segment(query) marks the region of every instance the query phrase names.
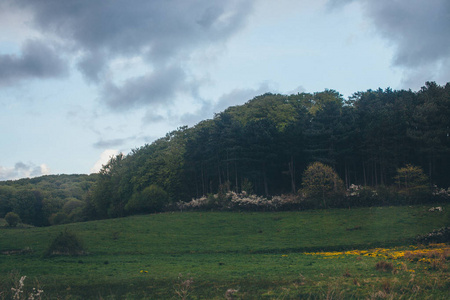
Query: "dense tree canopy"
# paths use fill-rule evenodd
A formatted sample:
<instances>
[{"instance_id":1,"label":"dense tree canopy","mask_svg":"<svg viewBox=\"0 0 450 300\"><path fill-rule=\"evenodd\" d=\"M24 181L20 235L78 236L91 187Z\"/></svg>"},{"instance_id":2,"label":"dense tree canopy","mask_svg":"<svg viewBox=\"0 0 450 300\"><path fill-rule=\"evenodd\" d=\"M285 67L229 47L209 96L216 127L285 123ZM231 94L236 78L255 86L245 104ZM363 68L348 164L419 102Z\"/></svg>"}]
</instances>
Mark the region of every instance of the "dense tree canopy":
<instances>
[{"instance_id":1,"label":"dense tree canopy","mask_svg":"<svg viewBox=\"0 0 450 300\"><path fill-rule=\"evenodd\" d=\"M49 225L54 217L53 215L60 212L65 214L64 222L85 220L84 208L87 195L97 178L97 174L91 175L55 175L43 176L34 178L0 182L0 217L4 217L8 212L13 212L19 215L23 223L30 224L38 226ZM58 217L61 219L61 213Z\"/></svg>"},{"instance_id":2,"label":"dense tree canopy","mask_svg":"<svg viewBox=\"0 0 450 300\"><path fill-rule=\"evenodd\" d=\"M80 214L89 219L96 218L118 217L133 213L157 211L162 210L161 201L168 207L180 201L188 201L193 198L228 190L238 193L245 190L268 197L284 193L296 193L301 186L307 166L314 162L319 162L330 166L347 188L353 185L372 187L395 186L405 189L404 166L416 166L428 176L421 176L420 188L424 187L423 178L427 178L426 187L437 186L447 188L450 182L450 91L450 83L440 86L433 82L427 82L420 91L383 89L358 92L346 100L336 91L330 90L314 93L300 93L291 95L265 94L254 98L243 105L230 107L193 127L181 127L152 143L133 150L128 155L120 154L112 158L97 175L86 177L44 177L0 184L0 216L12 211L19 214L23 221L44 226L53 214L60 212L54 219L64 221L64 217L75 220Z\"/></svg>"},{"instance_id":3,"label":"dense tree canopy","mask_svg":"<svg viewBox=\"0 0 450 300\"><path fill-rule=\"evenodd\" d=\"M294 192L300 187L303 172L310 163L317 161L331 166L348 187L352 184L368 186L393 185L398 169L408 164L419 166L429 175L429 185L447 186L450 181L450 122L450 84L440 86L428 81L420 91L370 90L356 93L345 102L338 92L331 90L315 93L300 93L291 95L269 94L258 96L243 105L231 107L215 115L213 119L203 121L191 128L182 127L151 144L132 151L129 155L115 157L103 169L92 194L98 217L124 215L125 205L132 199L138 199L143 190L151 185L156 185L168 194L168 202L187 201L191 198L218 192L222 187L238 192L242 191L244 182L257 194L266 196Z\"/></svg>"}]
</instances>

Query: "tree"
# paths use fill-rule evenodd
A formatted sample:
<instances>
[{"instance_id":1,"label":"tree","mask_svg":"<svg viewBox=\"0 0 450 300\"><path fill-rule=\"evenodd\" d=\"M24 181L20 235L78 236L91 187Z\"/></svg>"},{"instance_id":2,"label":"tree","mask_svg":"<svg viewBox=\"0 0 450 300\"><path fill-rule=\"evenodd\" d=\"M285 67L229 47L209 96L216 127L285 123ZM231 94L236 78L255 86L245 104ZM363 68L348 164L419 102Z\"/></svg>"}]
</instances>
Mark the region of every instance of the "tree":
<instances>
[{"instance_id":1,"label":"tree","mask_svg":"<svg viewBox=\"0 0 450 300\"><path fill-rule=\"evenodd\" d=\"M328 206L327 201L328 198L336 200L332 198L338 198L344 195L344 184L335 171L330 167L319 162L314 162L308 166L303 175L303 183L302 181L303 188L300 192L304 193L308 200L315 202L316 205L326 207Z\"/></svg>"},{"instance_id":2,"label":"tree","mask_svg":"<svg viewBox=\"0 0 450 300\"><path fill-rule=\"evenodd\" d=\"M5 216L5 220L11 228L12 227L16 227L19 222L20 222L20 218L19 215L13 212L8 212Z\"/></svg>"},{"instance_id":3,"label":"tree","mask_svg":"<svg viewBox=\"0 0 450 300\"><path fill-rule=\"evenodd\" d=\"M133 196L128 202L125 207L126 211L132 213L149 213L158 212L162 210L167 202L169 197L167 192L166 192L160 187L156 185L151 185L142 191L135 194Z\"/></svg>"},{"instance_id":4,"label":"tree","mask_svg":"<svg viewBox=\"0 0 450 300\"><path fill-rule=\"evenodd\" d=\"M450 86L449 82L445 87L438 86L435 82L426 82L426 86L417 94L419 103L416 107L412 116L408 130L408 136L413 139L417 148L421 158L428 160L420 163L427 166L430 183L434 183L439 185L448 183L449 179L447 170L450 165Z\"/></svg>"},{"instance_id":5,"label":"tree","mask_svg":"<svg viewBox=\"0 0 450 300\"><path fill-rule=\"evenodd\" d=\"M422 168L408 164L405 167L397 169L397 174L395 177L395 181L398 186L400 193L406 196L408 200L412 200L423 197L429 192L429 180L428 176L424 174Z\"/></svg>"}]
</instances>

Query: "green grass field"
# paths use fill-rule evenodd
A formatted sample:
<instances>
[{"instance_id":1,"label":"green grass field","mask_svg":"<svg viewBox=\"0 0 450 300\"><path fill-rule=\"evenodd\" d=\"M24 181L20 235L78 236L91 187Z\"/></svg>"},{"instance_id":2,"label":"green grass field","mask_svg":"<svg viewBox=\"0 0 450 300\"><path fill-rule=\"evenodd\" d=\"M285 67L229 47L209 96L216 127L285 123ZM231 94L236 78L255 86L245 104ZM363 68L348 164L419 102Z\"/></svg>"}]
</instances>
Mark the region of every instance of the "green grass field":
<instances>
[{"instance_id":1,"label":"green grass field","mask_svg":"<svg viewBox=\"0 0 450 300\"><path fill-rule=\"evenodd\" d=\"M0 228L0 299L11 297L11 288L21 276L26 275L25 294L38 285L44 290L43 299L179 299L187 292L187 299L225 299L226 290L234 289L233 299L338 299L417 298L446 299L450 288L447 256L437 262L414 257L396 259L382 256L335 254L328 256L317 252L323 251L368 250L376 248L388 248L392 251L413 250L410 246L416 236L450 224L450 205L444 205L444 212L428 212L429 206L415 206L322 210L298 212L253 213L223 212L194 212L157 214L39 228ZM53 239L66 228L83 239L88 254L81 256L62 256L46 258L43 254ZM392 264L394 269L385 271L376 270L375 265L382 259ZM440 245L438 250L445 252L449 245Z\"/></svg>"}]
</instances>

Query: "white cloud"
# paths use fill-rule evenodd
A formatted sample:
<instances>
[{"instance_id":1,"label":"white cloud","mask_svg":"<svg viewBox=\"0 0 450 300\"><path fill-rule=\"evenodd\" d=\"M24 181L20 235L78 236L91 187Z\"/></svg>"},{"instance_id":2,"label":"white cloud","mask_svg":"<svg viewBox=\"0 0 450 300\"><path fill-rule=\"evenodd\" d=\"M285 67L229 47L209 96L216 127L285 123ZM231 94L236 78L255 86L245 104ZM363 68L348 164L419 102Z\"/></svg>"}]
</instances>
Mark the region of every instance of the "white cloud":
<instances>
[{"instance_id":1,"label":"white cloud","mask_svg":"<svg viewBox=\"0 0 450 300\"><path fill-rule=\"evenodd\" d=\"M50 174L50 168L45 164L41 164L40 169L41 169L41 173L42 175L46 175Z\"/></svg>"},{"instance_id":2,"label":"white cloud","mask_svg":"<svg viewBox=\"0 0 450 300\"><path fill-rule=\"evenodd\" d=\"M99 159L90 170L91 173L98 173L105 164L107 164L111 157L115 156L119 154L119 151L114 149L108 149L104 151L101 154Z\"/></svg>"},{"instance_id":3,"label":"white cloud","mask_svg":"<svg viewBox=\"0 0 450 300\"><path fill-rule=\"evenodd\" d=\"M39 167L31 163L26 164L22 162L17 162L14 167L6 167L0 166L0 180L4 181L5 180L14 180L22 178L28 178L41 176L50 174L50 168L45 164L41 164Z\"/></svg>"}]
</instances>

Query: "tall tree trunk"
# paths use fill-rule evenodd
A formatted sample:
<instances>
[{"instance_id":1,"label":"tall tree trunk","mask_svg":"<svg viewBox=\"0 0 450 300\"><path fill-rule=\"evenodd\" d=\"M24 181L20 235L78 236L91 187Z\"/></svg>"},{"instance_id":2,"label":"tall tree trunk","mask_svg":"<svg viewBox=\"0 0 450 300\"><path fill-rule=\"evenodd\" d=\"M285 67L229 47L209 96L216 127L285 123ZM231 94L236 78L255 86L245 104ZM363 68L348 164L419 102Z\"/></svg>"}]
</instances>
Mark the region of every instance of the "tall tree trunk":
<instances>
[{"instance_id":1,"label":"tall tree trunk","mask_svg":"<svg viewBox=\"0 0 450 300\"><path fill-rule=\"evenodd\" d=\"M238 177L237 166L236 159L235 161L235 185L236 183L235 192L237 193L239 192L238 181Z\"/></svg>"},{"instance_id":2,"label":"tall tree trunk","mask_svg":"<svg viewBox=\"0 0 450 300\"><path fill-rule=\"evenodd\" d=\"M295 176L295 169L293 155L291 155L291 161L289 163L289 169L291 180L291 185L292 193L296 193Z\"/></svg>"},{"instance_id":3,"label":"tall tree trunk","mask_svg":"<svg viewBox=\"0 0 450 300\"><path fill-rule=\"evenodd\" d=\"M363 164L363 174L364 182L364 186L367 186L366 170L366 169L364 161Z\"/></svg>"},{"instance_id":4,"label":"tall tree trunk","mask_svg":"<svg viewBox=\"0 0 450 300\"><path fill-rule=\"evenodd\" d=\"M268 185L266 171L266 166L264 161L263 166L263 176L264 186L264 190L265 196L268 196L269 192L268 191Z\"/></svg>"},{"instance_id":5,"label":"tall tree trunk","mask_svg":"<svg viewBox=\"0 0 450 300\"><path fill-rule=\"evenodd\" d=\"M220 162L218 158L217 161L217 166L218 178L219 186L222 185L222 181L220 167Z\"/></svg>"},{"instance_id":6,"label":"tall tree trunk","mask_svg":"<svg viewBox=\"0 0 450 300\"><path fill-rule=\"evenodd\" d=\"M206 195L207 194L205 188L205 182L204 171L203 162L201 165L201 177L202 187L202 191L203 195Z\"/></svg>"}]
</instances>

